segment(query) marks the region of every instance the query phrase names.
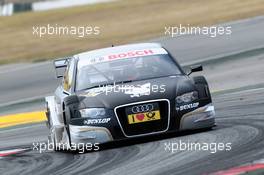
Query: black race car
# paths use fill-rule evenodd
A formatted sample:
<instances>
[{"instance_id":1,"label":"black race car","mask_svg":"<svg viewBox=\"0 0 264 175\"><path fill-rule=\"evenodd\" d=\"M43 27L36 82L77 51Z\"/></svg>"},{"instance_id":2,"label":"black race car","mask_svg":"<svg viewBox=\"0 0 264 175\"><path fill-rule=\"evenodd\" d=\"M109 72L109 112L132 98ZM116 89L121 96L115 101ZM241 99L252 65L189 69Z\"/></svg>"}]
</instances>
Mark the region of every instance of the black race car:
<instances>
[{"instance_id":1,"label":"black race car","mask_svg":"<svg viewBox=\"0 0 264 175\"><path fill-rule=\"evenodd\" d=\"M49 140L56 145L54 149L59 149L63 145L70 147L77 144L88 143L95 145L108 142L125 139L175 131L199 129L204 128L212 128L215 124L215 113L208 85L206 80L203 76L189 77L190 73L202 70L202 66L192 66L189 74L185 73L175 59L171 56L169 52L159 44L153 43L142 43L101 49L82 53L67 58L56 60L54 62L58 78L63 77L63 81L56 90L54 96L46 97L47 107L47 123L50 131ZM60 70L64 68L64 75L60 76Z\"/></svg>"}]
</instances>

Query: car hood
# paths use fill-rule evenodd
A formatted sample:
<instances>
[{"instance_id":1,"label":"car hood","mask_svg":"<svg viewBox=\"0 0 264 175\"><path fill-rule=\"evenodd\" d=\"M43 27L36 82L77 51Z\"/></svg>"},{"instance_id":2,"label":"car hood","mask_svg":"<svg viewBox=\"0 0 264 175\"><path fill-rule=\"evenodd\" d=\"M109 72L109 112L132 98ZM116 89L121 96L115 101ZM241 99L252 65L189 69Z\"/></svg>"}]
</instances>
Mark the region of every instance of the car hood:
<instances>
[{"instance_id":1,"label":"car hood","mask_svg":"<svg viewBox=\"0 0 264 175\"><path fill-rule=\"evenodd\" d=\"M80 92L78 94L81 104L81 108L85 108L100 107L111 109L115 108L117 106L136 102L160 99L165 99L174 100L176 96L181 95L181 94L195 90L195 87L189 77L185 76L180 76L176 76L164 77L139 81L135 81L130 83L118 84L114 86L106 86L98 88L95 88Z\"/></svg>"}]
</instances>

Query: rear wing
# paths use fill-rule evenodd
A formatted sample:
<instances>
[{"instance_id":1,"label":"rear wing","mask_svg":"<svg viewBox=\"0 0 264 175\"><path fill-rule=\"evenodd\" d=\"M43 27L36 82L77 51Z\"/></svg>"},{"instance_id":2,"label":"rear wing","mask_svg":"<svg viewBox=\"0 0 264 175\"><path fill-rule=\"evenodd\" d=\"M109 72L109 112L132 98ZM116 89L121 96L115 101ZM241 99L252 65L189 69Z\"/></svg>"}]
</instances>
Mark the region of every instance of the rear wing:
<instances>
[{"instance_id":1,"label":"rear wing","mask_svg":"<svg viewBox=\"0 0 264 175\"><path fill-rule=\"evenodd\" d=\"M56 78L62 78L66 69L71 58L72 57L64 57L66 58L62 58L54 60L53 64L54 64L55 69L56 73Z\"/></svg>"}]
</instances>

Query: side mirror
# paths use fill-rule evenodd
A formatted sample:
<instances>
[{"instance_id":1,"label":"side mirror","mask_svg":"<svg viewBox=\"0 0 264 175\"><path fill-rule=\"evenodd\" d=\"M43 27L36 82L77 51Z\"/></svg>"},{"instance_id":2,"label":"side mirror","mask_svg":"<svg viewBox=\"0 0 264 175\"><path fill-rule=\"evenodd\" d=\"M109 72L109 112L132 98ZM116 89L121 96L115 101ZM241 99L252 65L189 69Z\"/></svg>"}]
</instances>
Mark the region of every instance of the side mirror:
<instances>
[{"instance_id":1,"label":"side mirror","mask_svg":"<svg viewBox=\"0 0 264 175\"><path fill-rule=\"evenodd\" d=\"M201 65L194 65L190 67L190 72L186 75L189 75L193 73L194 72L204 71L203 70L203 66Z\"/></svg>"}]
</instances>

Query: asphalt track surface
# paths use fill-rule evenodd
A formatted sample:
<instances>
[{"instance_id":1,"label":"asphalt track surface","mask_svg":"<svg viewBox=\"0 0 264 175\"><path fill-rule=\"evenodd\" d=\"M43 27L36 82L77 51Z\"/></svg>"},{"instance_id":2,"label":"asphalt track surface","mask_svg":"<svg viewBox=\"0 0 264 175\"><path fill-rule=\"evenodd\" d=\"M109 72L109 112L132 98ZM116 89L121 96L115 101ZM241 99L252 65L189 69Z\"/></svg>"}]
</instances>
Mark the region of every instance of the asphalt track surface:
<instances>
[{"instance_id":1,"label":"asphalt track surface","mask_svg":"<svg viewBox=\"0 0 264 175\"><path fill-rule=\"evenodd\" d=\"M203 174L225 169L259 160L264 158L264 110L263 65L264 56L261 49L264 44L263 30L264 26L264 17L259 17L255 19L232 23L233 34L231 38L208 39L202 36L183 36L178 38L162 40L179 59L182 64L189 64L197 62L206 62L204 75L209 76L213 89L229 89L236 88L236 90L213 93L213 101L216 108L217 126L212 130L171 134L167 136L150 137L145 139L134 140L133 144L129 143L118 143L119 147L104 150L96 152L82 154L64 153L56 153L52 151L45 151L41 153L32 149L24 153L0 159L0 174L198 174ZM1 81L7 82L0 89L12 88L6 93L1 92L1 105L19 101L23 98L33 99L49 93L55 88L57 82L52 79L50 63L39 63L35 65L8 66L0 69ZM24 148L32 147L32 142L46 142L47 130L44 124L36 124L4 130L0 130L0 150L15 148ZM173 143L178 144L181 143L224 143L231 143L231 150L212 153L212 150L187 150L183 151L177 150L173 153L164 146ZM209 62L217 57L230 58L232 61L224 59L218 63ZM256 72L253 78L240 73L244 72ZM250 66L241 69L242 62ZM231 81L224 82L224 77L230 77ZM23 76L27 77L31 75L31 79L19 79ZM214 82L215 77L220 78L219 82ZM18 81L11 81L8 76L13 78ZM222 78L221 72L225 72ZM16 95L11 94L13 90ZM230 57L225 55L235 55ZM22 87L20 93L20 84Z\"/></svg>"},{"instance_id":2,"label":"asphalt track surface","mask_svg":"<svg viewBox=\"0 0 264 175\"><path fill-rule=\"evenodd\" d=\"M258 89L229 94L221 94L214 96L214 100L217 113L217 127L210 131L172 135L171 138L164 138L160 137L161 141L153 137L154 141L127 146L105 150L98 152L81 154L63 153L55 153L51 151L47 151L40 153L36 150L14 156L4 158L0 160L1 173L6 174L136 174L202 174L232 167L247 163L256 160L264 158L264 122L263 118L264 112L263 106L264 96L263 98L264 89ZM165 143L179 143L180 141L185 143L189 142L196 143L232 143L232 147L231 151L219 151L215 153L210 153L214 151L176 151L173 153L165 149ZM27 136L31 135L31 140L45 133L43 128L39 126L35 127L22 129L16 132L8 132L1 136L7 142L12 141L17 144Z\"/></svg>"}]
</instances>

